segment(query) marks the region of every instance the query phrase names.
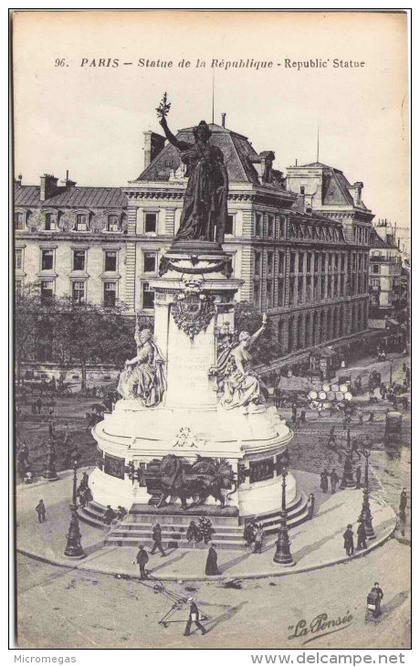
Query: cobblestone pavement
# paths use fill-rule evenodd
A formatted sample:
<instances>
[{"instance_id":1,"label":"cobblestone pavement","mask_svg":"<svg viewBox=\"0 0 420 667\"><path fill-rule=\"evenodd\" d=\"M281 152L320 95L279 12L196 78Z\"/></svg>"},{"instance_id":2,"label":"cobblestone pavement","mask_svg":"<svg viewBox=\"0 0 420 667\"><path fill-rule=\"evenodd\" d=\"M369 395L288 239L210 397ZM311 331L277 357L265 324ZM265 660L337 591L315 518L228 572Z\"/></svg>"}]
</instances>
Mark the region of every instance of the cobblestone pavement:
<instances>
[{"instance_id":1,"label":"cobblestone pavement","mask_svg":"<svg viewBox=\"0 0 420 667\"><path fill-rule=\"evenodd\" d=\"M193 582L165 584L165 589L185 597L194 595L202 613L210 618L204 622L209 634L203 636L196 631L188 638L183 637L186 617L185 607L172 616L166 629L158 622L171 606L173 601L163 592L157 592L152 583L120 579L111 576L91 574L50 566L19 555L17 565L19 598L18 617L18 645L22 647L43 648L212 648L408 648L410 643L409 548L393 539L364 558L321 570L283 578L239 581L240 589L226 588L224 583ZM308 628L312 620L322 614L328 615L323 621L342 619L351 615L350 623L337 626L334 633L309 632L297 637L295 627L303 618ZM375 581L379 581L384 590L383 613L377 622L365 618L366 596Z\"/></svg>"}]
</instances>

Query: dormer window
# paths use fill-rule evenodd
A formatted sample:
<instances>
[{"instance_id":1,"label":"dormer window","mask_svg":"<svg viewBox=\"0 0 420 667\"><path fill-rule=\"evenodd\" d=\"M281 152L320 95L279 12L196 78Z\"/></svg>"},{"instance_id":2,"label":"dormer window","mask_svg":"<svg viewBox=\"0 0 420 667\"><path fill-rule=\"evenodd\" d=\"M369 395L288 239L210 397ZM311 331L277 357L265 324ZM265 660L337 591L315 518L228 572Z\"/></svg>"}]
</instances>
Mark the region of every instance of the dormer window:
<instances>
[{"instance_id":1,"label":"dormer window","mask_svg":"<svg viewBox=\"0 0 420 667\"><path fill-rule=\"evenodd\" d=\"M118 215L113 214L108 216L107 231L110 232L118 232L119 230L119 219Z\"/></svg>"},{"instance_id":2,"label":"dormer window","mask_svg":"<svg viewBox=\"0 0 420 667\"><path fill-rule=\"evenodd\" d=\"M82 214L77 214L76 219L76 225L75 230L80 232L84 232L88 231L88 215L84 213L80 213Z\"/></svg>"},{"instance_id":3,"label":"dormer window","mask_svg":"<svg viewBox=\"0 0 420 667\"><path fill-rule=\"evenodd\" d=\"M54 214L50 213L45 213L44 222L44 227L45 231L55 231L56 229L56 218Z\"/></svg>"}]
</instances>

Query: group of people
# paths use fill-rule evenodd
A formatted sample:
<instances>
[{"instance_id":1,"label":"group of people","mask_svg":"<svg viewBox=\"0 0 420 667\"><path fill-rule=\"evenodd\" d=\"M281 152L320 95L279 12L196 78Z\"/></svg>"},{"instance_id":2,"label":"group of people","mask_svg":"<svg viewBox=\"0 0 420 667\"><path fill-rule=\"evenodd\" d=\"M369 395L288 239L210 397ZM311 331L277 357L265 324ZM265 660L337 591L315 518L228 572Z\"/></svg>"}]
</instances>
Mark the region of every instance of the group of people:
<instances>
[{"instance_id":1,"label":"group of people","mask_svg":"<svg viewBox=\"0 0 420 667\"><path fill-rule=\"evenodd\" d=\"M205 566L205 576L215 576L220 574L218 566L218 555L213 543L210 541ZM149 578L146 566L149 560L149 556L143 544L139 544L137 555L133 564L137 564L139 568L139 577L141 581ZM152 535L153 539L153 545L150 554L153 555L158 548L161 552L161 557L165 557L167 554L163 551L161 530L159 524L155 524Z\"/></svg>"},{"instance_id":2,"label":"group of people","mask_svg":"<svg viewBox=\"0 0 420 667\"><path fill-rule=\"evenodd\" d=\"M115 511L111 506L112 505L107 505L104 513L102 518L104 523L109 526L113 525L114 523L118 523L124 520L127 514L127 510L122 506L119 505Z\"/></svg>"},{"instance_id":3,"label":"group of people","mask_svg":"<svg viewBox=\"0 0 420 667\"><path fill-rule=\"evenodd\" d=\"M346 529L343 534L344 544L344 548L347 556L351 557L354 553L354 533L352 524L348 524ZM362 518L358 518L357 535L357 543L356 550L362 550L367 549L367 536L366 531L365 524Z\"/></svg>"},{"instance_id":4,"label":"group of people","mask_svg":"<svg viewBox=\"0 0 420 667\"><path fill-rule=\"evenodd\" d=\"M250 521L245 524L244 533L244 538L248 547L253 547L253 552L261 554L264 540L264 531L262 523L258 523L255 519Z\"/></svg>"},{"instance_id":5,"label":"group of people","mask_svg":"<svg viewBox=\"0 0 420 667\"><path fill-rule=\"evenodd\" d=\"M186 538L189 544L196 544L202 541L206 544L208 544L212 538L212 536L215 531L212 524L211 520L207 517L203 515L199 519L198 525L193 519L190 523L187 529L186 534Z\"/></svg>"},{"instance_id":6,"label":"group of people","mask_svg":"<svg viewBox=\"0 0 420 667\"><path fill-rule=\"evenodd\" d=\"M323 493L328 493L329 489L332 494L336 492L337 485L340 479L334 467L329 473L325 467L320 476L320 487Z\"/></svg>"}]
</instances>

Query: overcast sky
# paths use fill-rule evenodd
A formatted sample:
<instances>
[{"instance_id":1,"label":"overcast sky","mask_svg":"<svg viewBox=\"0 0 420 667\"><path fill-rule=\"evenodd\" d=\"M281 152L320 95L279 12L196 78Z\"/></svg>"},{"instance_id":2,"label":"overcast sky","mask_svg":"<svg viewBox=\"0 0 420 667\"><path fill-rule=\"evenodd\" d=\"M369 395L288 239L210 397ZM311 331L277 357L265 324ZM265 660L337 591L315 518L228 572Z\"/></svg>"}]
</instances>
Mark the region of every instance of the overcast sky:
<instances>
[{"instance_id":1,"label":"overcast sky","mask_svg":"<svg viewBox=\"0 0 420 667\"><path fill-rule=\"evenodd\" d=\"M197 13L117 12L20 13L15 17L14 33L15 171L22 174L24 184L39 183L39 176L47 171L63 179L67 168L79 185L106 185L123 186L138 176L143 166L143 130L159 130L155 109L165 90L173 104L167 121L173 130L196 124L201 118L211 122L212 100L212 74L215 70L215 122L220 122L220 112L227 112L227 127L249 137L256 150L275 150L277 168L283 170L297 160L302 164L316 160L317 126L320 133L320 161L343 170L350 182L364 181L364 203L380 217L387 217L405 228L409 224L406 18L403 14L371 13ZM211 59L240 60L274 61L272 69L210 69ZM330 59L327 68L298 69L285 67L285 60ZM173 60L172 69L137 67L138 58ZM120 67L80 67L82 59L119 59ZM333 58L366 62L365 68L332 68ZM189 70L175 67L182 58L192 61ZM207 68L194 68L197 57L207 62ZM56 66L56 59L64 58L65 66Z\"/></svg>"}]
</instances>

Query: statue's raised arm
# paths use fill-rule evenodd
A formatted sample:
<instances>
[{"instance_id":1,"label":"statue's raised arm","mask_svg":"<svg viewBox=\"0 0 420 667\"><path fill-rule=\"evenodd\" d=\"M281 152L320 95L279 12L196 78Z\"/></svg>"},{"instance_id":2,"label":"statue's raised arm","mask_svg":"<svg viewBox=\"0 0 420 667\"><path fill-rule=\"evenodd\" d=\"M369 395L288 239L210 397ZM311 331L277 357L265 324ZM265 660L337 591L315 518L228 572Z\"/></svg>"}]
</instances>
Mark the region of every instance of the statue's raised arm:
<instances>
[{"instance_id":1,"label":"statue's raised arm","mask_svg":"<svg viewBox=\"0 0 420 667\"><path fill-rule=\"evenodd\" d=\"M224 240L224 234L227 218L228 172L224 162L222 149L210 142L212 131L208 124L203 120L192 130L194 143L179 140L169 129L166 119L170 106L165 93L156 111L167 140L181 152L180 158L187 168L185 174L188 181L184 197L183 209L179 227L175 240L178 245L184 241L199 240L207 242L214 242L220 247Z\"/></svg>"},{"instance_id":2,"label":"statue's raised arm","mask_svg":"<svg viewBox=\"0 0 420 667\"><path fill-rule=\"evenodd\" d=\"M263 313L262 324L260 328L248 339L248 342L247 347L251 347L265 330L267 326L267 317L266 313Z\"/></svg>"}]
</instances>

